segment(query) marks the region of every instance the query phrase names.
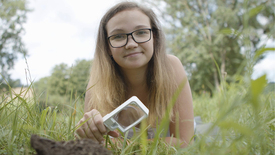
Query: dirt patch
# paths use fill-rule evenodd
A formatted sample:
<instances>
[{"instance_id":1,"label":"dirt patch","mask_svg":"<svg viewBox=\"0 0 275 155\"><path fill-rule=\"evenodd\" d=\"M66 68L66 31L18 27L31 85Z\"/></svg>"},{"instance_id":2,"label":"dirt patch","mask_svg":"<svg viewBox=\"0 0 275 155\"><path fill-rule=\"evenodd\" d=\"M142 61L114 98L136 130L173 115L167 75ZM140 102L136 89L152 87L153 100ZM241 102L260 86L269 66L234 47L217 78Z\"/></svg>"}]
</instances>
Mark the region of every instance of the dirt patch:
<instances>
[{"instance_id":1,"label":"dirt patch","mask_svg":"<svg viewBox=\"0 0 275 155\"><path fill-rule=\"evenodd\" d=\"M66 141L58 142L40 137L37 135L32 135L31 138L31 146L36 150L37 154L38 155L112 155L111 151L108 150L98 143L90 139L84 139L72 141L64 142Z\"/></svg>"}]
</instances>

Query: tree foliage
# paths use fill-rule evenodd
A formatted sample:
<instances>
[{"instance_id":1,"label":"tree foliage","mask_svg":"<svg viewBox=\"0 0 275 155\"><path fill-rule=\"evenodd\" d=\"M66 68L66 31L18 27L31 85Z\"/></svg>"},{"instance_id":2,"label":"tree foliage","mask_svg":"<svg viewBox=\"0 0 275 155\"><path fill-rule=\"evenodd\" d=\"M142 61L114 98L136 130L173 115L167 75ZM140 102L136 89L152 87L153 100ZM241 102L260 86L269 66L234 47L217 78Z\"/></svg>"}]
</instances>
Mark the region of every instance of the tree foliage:
<instances>
[{"instance_id":1,"label":"tree foliage","mask_svg":"<svg viewBox=\"0 0 275 155\"><path fill-rule=\"evenodd\" d=\"M69 102L70 98L74 99L80 96L84 97L83 96L86 90L89 74L90 76L90 69L91 61L85 60L77 60L74 66L69 67L68 65L63 63L55 66L52 71L51 76L42 78L38 81L34 83L35 91L39 94L41 102L44 104L46 102L51 105L66 104Z\"/></svg>"},{"instance_id":2,"label":"tree foliage","mask_svg":"<svg viewBox=\"0 0 275 155\"><path fill-rule=\"evenodd\" d=\"M205 1L201 0L154 0L150 2L160 12L164 20L168 42L168 50L180 58L190 77L190 84L194 92L208 91L211 92L220 86L220 82L225 80L228 82L232 81L234 76L237 72L242 73L246 68L238 70L244 61L251 58L245 51L248 50L253 53L260 48L259 44L261 36L266 35L270 38L274 38L274 1L266 0L209 0Z\"/></svg>"},{"instance_id":3,"label":"tree foliage","mask_svg":"<svg viewBox=\"0 0 275 155\"><path fill-rule=\"evenodd\" d=\"M0 69L1 73L0 80L0 88L7 87L7 85L4 85L4 77L6 81L11 81L10 76L7 72L12 68L13 68L15 60L17 59L18 55L21 55L26 56L27 54L24 44L22 40L22 36L24 32L23 24L26 22L26 14L30 11L27 6L27 1L25 0L0 0Z\"/></svg>"}]
</instances>

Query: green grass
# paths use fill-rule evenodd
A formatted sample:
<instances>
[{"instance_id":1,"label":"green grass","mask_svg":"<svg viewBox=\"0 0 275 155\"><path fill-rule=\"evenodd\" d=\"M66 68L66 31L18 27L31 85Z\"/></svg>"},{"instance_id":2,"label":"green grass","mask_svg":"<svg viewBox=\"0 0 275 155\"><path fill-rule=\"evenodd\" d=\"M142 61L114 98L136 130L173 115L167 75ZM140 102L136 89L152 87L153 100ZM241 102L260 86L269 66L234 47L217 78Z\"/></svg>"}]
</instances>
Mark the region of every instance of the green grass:
<instances>
[{"instance_id":1,"label":"green grass","mask_svg":"<svg viewBox=\"0 0 275 155\"><path fill-rule=\"evenodd\" d=\"M254 80L243 81L242 78L238 79L238 83L234 83L230 85L223 84L223 88L220 92L216 92L212 98L208 94L194 95L194 112L196 116L201 116L204 122L211 122L220 128L219 136L215 138L200 135L196 135L196 139L194 143L185 149L170 146L161 139L157 137L153 140L148 141L144 130L148 127L143 124L141 134L135 136L131 139L122 139L116 143L113 143L107 139L107 147L112 150L114 154L174 154L275 154L274 145L275 147L275 115L274 104L275 96L274 91L262 93L267 83L264 76ZM44 137L58 141L65 140L73 140L74 136L75 124L80 120L83 115L83 99L71 100L67 105L52 107L54 106L39 106L39 94L31 99L25 99L19 96L12 98L6 95L2 94L0 100L0 154L33 154L34 150L30 146L30 137L33 133ZM167 123L167 119L163 119L160 126L157 130L159 134ZM65 110L61 109L66 106Z\"/></svg>"}]
</instances>

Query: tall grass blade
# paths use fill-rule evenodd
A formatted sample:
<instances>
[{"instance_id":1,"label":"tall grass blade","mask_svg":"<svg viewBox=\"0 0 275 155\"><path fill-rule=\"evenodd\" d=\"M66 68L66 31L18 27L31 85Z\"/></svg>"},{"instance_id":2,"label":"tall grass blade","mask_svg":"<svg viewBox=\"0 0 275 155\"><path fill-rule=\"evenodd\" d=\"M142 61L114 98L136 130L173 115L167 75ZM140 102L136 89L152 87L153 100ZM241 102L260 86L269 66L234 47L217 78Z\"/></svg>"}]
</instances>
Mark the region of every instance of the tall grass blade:
<instances>
[{"instance_id":1,"label":"tall grass blade","mask_svg":"<svg viewBox=\"0 0 275 155\"><path fill-rule=\"evenodd\" d=\"M171 101L168 106L166 111L165 116L160 123L160 124L157 128L156 134L153 141L151 151L150 150L149 155L153 155L156 154L157 148L158 143L159 145L159 139L161 135L162 134L166 135L168 131L170 119L169 116L169 114L174 106L179 95L185 85L187 81L188 80L184 80L179 86L175 92L171 100Z\"/></svg>"}]
</instances>

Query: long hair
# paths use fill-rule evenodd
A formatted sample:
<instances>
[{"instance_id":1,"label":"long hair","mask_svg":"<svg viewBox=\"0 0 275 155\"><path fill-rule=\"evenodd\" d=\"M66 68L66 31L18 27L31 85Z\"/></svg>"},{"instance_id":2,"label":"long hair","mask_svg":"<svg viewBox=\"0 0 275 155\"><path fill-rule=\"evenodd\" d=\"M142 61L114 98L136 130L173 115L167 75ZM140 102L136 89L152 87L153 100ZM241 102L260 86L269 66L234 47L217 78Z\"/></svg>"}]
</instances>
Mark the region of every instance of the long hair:
<instances>
[{"instance_id":1,"label":"long hair","mask_svg":"<svg viewBox=\"0 0 275 155\"><path fill-rule=\"evenodd\" d=\"M110 112L127 100L127 86L117 64L110 55L110 47L108 43L106 26L108 21L115 15L120 12L126 10L137 9L139 10L149 17L154 39L154 50L153 55L148 65L147 72L147 88L149 88L148 101L147 107L149 111L148 123L155 126L154 122L157 118L162 119L169 103L176 88L176 83L174 80L174 74L173 69L168 61L165 49L165 38L159 22L155 14L152 10L132 2L122 2L111 8L102 18L99 27L94 58L91 70L90 81L90 86L92 86L88 92L91 97L88 110L93 109L98 109L103 116ZM172 117L174 113L170 112L170 120Z\"/></svg>"}]
</instances>

